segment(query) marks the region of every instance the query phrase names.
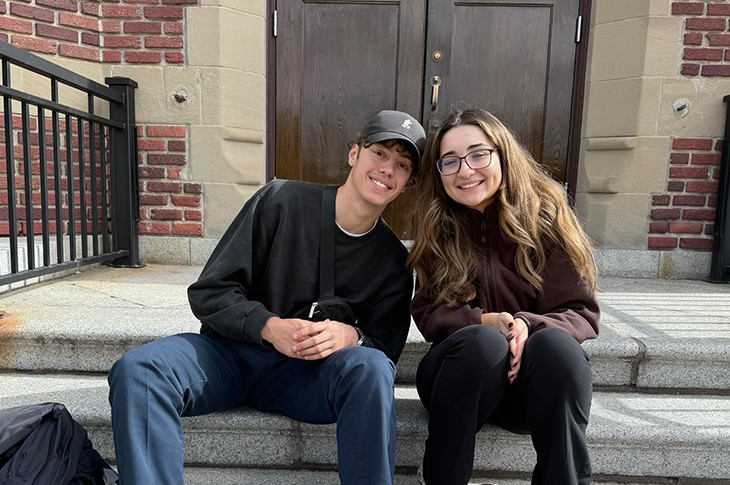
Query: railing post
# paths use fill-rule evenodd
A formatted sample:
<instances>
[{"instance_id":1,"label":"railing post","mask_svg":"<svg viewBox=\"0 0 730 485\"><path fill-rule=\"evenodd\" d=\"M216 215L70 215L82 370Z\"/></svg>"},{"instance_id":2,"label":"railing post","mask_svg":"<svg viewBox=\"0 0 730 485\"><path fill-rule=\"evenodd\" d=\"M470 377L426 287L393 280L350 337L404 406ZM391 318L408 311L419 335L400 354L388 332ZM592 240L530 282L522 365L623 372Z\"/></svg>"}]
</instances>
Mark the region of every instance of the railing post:
<instances>
[{"instance_id":1,"label":"railing post","mask_svg":"<svg viewBox=\"0 0 730 485\"><path fill-rule=\"evenodd\" d=\"M730 174L730 94L722 98L726 105L726 115L725 130L720 168L714 232L714 239L712 261L709 281L715 283L730 283L730 219Z\"/></svg>"},{"instance_id":2,"label":"railing post","mask_svg":"<svg viewBox=\"0 0 730 485\"><path fill-rule=\"evenodd\" d=\"M111 89L118 91L124 96L124 105L110 103L110 119L124 124L125 130L111 129L111 140L110 155L112 166L112 192L114 201L112 211L113 242L116 250L128 250L128 256L113 261L113 266L128 267L140 267L144 265L140 263L138 226L139 220L138 168L136 136L135 99L134 90L139 86L134 80L123 77L109 77L104 80Z\"/></svg>"}]
</instances>

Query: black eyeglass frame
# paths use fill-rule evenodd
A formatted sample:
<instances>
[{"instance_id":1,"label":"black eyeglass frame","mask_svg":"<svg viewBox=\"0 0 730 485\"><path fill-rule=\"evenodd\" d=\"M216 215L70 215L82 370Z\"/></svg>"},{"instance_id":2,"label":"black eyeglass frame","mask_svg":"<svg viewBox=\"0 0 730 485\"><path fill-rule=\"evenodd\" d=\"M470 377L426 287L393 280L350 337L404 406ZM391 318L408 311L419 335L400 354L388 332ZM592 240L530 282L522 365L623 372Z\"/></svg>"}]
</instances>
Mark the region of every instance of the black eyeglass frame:
<instances>
[{"instance_id":1,"label":"black eyeglass frame","mask_svg":"<svg viewBox=\"0 0 730 485\"><path fill-rule=\"evenodd\" d=\"M487 168L491 165L492 161L492 154L494 151L498 151L498 148L483 148L471 151L462 157L454 156L443 157L436 160L436 166L438 171L440 175L445 176L449 176L457 174L461 170L462 163L466 163L468 167L474 170L482 169ZM477 167L473 167L467 160L467 158L474 154L479 152L488 152L489 156L489 159L486 165ZM442 170L442 165L444 158L450 159L455 158L459 160L459 164L457 168L454 172L450 173L444 174Z\"/></svg>"}]
</instances>

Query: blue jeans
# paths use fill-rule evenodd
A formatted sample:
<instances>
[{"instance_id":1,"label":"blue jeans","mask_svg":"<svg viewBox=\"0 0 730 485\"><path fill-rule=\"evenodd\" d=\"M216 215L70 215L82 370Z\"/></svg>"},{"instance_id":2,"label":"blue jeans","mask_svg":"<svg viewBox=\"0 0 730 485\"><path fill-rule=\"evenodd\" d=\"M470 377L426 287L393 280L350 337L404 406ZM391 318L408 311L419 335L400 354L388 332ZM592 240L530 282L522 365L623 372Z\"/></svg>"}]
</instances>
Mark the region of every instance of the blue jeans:
<instances>
[{"instance_id":1,"label":"blue jeans","mask_svg":"<svg viewBox=\"0 0 730 485\"><path fill-rule=\"evenodd\" d=\"M263 411L277 412L296 420L313 424L337 423L337 436L339 473L342 484L392 484L395 467L396 432L394 396L395 366L381 351L363 347L347 347L319 361L305 361L286 357L273 348L235 342L212 333L200 334L189 333L166 337L128 352L115 363L109 375L112 422L118 470L122 485L183 484L183 437L181 417L207 414L240 405L247 405Z\"/></svg>"}]
</instances>

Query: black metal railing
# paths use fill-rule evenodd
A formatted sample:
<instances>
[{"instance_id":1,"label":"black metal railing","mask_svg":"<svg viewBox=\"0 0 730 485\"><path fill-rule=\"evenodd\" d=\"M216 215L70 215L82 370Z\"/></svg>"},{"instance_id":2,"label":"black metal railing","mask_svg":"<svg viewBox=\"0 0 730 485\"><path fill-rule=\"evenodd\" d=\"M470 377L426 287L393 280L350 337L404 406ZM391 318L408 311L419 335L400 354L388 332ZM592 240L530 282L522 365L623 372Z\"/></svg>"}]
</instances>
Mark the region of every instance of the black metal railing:
<instances>
[{"instance_id":1,"label":"black metal railing","mask_svg":"<svg viewBox=\"0 0 730 485\"><path fill-rule=\"evenodd\" d=\"M134 91L137 83L129 78L106 78L107 87L0 40L0 60L2 64L0 119L0 153L4 150L5 164L0 161L0 197L0 286L94 263L107 262L120 266L140 267L138 233L139 209Z\"/></svg>"},{"instance_id":2,"label":"black metal railing","mask_svg":"<svg viewBox=\"0 0 730 485\"><path fill-rule=\"evenodd\" d=\"M730 283L730 219L730 174L730 94L722 98L726 105L726 118L722 154L721 159L715 222L712 260L711 264L710 281L717 283Z\"/></svg>"}]
</instances>

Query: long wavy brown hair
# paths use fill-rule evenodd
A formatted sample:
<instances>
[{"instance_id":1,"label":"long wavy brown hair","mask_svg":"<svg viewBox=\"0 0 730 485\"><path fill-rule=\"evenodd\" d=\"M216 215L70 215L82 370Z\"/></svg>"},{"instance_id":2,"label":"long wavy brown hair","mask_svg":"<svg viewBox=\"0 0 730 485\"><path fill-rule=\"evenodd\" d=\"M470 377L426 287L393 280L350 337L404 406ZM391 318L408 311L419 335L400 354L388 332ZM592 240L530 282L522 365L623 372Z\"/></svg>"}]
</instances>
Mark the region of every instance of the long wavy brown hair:
<instances>
[{"instance_id":1,"label":"long wavy brown hair","mask_svg":"<svg viewBox=\"0 0 730 485\"><path fill-rule=\"evenodd\" d=\"M471 238L466 216L466 208L448 197L435 164L440 155L441 140L447 131L462 124L478 126L499 151L502 174L502 181L497 194L500 228L505 237L517 244L516 265L519 274L540 291L543 283L542 275L546 262L545 244L551 242L563 248L572 264L594 292L597 288L597 273L592 251L592 244L568 202L563 187L549 176L519 142L516 137L502 122L484 109L454 109L429 138L421 165L422 169L415 206L415 241L408 260L408 266L416 272L420 289L432 294L436 303L457 306L473 300L477 293L474 283L478 259L477 249Z\"/></svg>"}]
</instances>

